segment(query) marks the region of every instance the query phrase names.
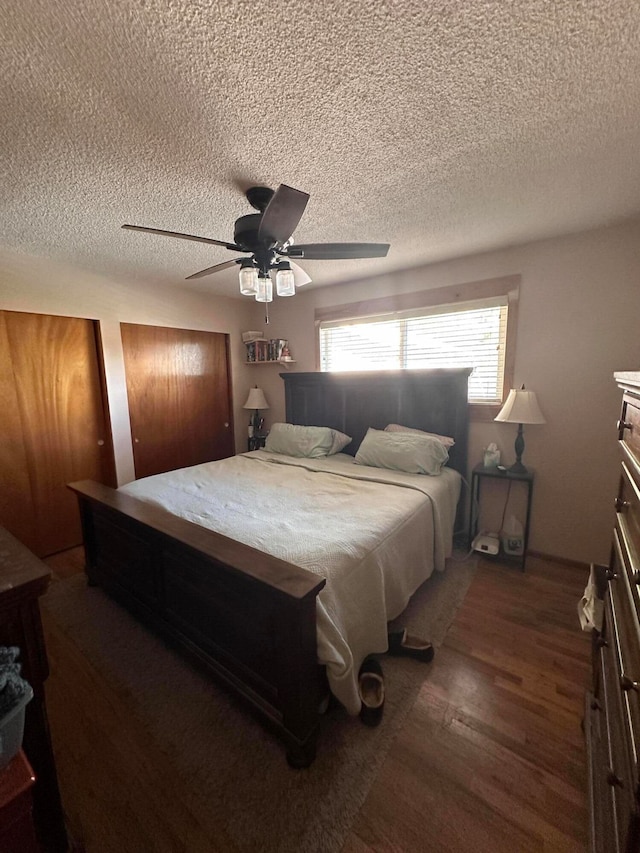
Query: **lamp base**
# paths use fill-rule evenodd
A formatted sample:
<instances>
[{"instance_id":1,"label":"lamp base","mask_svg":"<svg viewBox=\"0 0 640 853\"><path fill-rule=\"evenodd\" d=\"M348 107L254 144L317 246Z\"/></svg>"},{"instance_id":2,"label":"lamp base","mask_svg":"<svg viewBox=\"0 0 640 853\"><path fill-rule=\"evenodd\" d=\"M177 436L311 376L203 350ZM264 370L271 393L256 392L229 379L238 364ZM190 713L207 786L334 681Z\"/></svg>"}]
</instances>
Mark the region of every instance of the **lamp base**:
<instances>
[{"instance_id":1,"label":"lamp base","mask_svg":"<svg viewBox=\"0 0 640 853\"><path fill-rule=\"evenodd\" d=\"M523 474L528 473L526 467L522 464L521 459L525 448L523 433L523 425L519 424L514 448L516 455L516 462L507 470L511 473Z\"/></svg>"}]
</instances>

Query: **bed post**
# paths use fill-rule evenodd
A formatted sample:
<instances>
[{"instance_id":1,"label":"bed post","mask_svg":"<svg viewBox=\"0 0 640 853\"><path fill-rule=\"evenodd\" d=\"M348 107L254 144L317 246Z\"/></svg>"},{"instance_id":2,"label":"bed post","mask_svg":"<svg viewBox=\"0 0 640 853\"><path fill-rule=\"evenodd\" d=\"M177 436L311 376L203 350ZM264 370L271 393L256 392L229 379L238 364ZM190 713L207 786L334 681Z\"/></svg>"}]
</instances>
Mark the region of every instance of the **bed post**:
<instances>
[{"instance_id":1,"label":"bed post","mask_svg":"<svg viewBox=\"0 0 640 853\"><path fill-rule=\"evenodd\" d=\"M282 676L279 690L283 718L282 722L287 735L287 761L293 768L306 768L313 762L316 752L317 733L319 725L319 708L322 696L322 685L326 680L324 668L317 664L316 596L312 595L283 607L280 613L282 629L276 634L275 655L282 665Z\"/></svg>"}]
</instances>

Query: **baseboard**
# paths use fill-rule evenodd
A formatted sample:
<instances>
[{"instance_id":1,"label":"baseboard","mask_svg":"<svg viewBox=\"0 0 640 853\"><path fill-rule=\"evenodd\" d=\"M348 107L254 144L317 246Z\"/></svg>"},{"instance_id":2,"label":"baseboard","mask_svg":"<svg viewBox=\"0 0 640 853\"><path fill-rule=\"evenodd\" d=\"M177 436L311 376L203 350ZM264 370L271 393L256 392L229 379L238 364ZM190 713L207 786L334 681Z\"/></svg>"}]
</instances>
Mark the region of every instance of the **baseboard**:
<instances>
[{"instance_id":1,"label":"baseboard","mask_svg":"<svg viewBox=\"0 0 640 853\"><path fill-rule=\"evenodd\" d=\"M588 572L590 568L590 564L584 562L563 557L554 556L546 553L534 550L528 550L527 555L530 557L538 558L549 562L553 562Z\"/></svg>"}]
</instances>

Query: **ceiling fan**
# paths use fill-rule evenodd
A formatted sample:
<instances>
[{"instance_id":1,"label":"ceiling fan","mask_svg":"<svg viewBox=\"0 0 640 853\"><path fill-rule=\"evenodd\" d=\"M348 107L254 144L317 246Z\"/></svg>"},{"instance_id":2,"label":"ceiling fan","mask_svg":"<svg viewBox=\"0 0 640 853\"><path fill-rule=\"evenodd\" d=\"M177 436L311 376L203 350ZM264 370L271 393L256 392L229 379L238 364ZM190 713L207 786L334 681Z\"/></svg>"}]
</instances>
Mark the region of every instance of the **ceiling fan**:
<instances>
[{"instance_id":1,"label":"ceiling fan","mask_svg":"<svg viewBox=\"0 0 640 853\"><path fill-rule=\"evenodd\" d=\"M301 218L309 199L308 194L281 183L276 191L264 186L251 187L245 193L247 200L259 212L242 216L235 221L233 242L147 227L125 224L121 228L222 246L232 251L249 253L249 257L240 257L214 265L188 276L186 280L198 278L224 270L238 264L240 268L240 290L243 295L253 296L258 302L270 302L273 298L273 286L270 273L275 270L277 296L294 296L296 286L307 284L312 280L292 259L309 259L320 260L386 257L389 247L388 243L325 243L293 244L291 237Z\"/></svg>"}]
</instances>

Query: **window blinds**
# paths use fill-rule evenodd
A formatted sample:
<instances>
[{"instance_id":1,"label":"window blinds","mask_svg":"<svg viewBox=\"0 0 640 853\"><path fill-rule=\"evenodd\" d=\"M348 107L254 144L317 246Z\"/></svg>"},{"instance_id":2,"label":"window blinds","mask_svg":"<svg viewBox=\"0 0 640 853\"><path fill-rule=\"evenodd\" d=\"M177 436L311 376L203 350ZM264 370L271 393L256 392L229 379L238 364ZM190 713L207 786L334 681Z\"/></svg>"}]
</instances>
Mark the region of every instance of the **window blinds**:
<instances>
[{"instance_id":1,"label":"window blinds","mask_svg":"<svg viewBox=\"0 0 640 853\"><path fill-rule=\"evenodd\" d=\"M464 306L444 306L399 314L319 323L321 371L332 371L391 369L472 367L469 382L469 402L500 402L502 398L507 322L507 297Z\"/></svg>"}]
</instances>

